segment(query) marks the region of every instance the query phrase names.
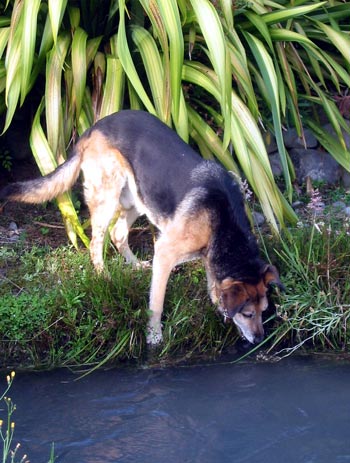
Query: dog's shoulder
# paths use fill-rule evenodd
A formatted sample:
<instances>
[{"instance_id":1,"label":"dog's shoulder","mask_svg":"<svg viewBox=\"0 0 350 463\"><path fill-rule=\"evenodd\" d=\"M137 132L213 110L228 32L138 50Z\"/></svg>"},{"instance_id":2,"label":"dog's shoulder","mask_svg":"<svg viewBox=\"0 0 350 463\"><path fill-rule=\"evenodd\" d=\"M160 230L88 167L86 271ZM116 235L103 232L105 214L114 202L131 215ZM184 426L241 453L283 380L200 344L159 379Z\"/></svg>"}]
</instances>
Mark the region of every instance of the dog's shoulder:
<instances>
[{"instance_id":1,"label":"dog's shoulder","mask_svg":"<svg viewBox=\"0 0 350 463\"><path fill-rule=\"evenodd\" d=\"M214 212L220 219L220 223L226 219L232 222L233 221L241 226L249 227L245 211L243 198L239 184L230 173L215 161L204 161L191 172L194 183L200 187L202 192L202 196L201 200L205 206Z\"/></svg>"}]
</instances>

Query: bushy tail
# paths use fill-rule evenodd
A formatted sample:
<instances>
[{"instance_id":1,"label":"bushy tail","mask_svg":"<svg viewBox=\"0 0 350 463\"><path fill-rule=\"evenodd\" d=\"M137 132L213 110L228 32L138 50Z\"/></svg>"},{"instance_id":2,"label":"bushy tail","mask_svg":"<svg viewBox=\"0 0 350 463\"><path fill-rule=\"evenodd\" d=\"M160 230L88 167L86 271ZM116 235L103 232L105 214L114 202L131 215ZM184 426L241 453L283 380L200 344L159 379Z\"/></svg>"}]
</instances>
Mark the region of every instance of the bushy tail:
<instances>
[{"instance_id":1,"label":"bushy tail","mask_svg":"<svg viewBox=\"0 0 350 463\"><path fill-rule=\"evenodd\" d=\"M61 165L53 172L43 177L32 180L10 184L0 191L0 200L9 200L36 204L51 200L70 189L73 186L77 179L80 171L81 161L81 153L76 149L72 157Z\"/></svg>"}]
</instances>

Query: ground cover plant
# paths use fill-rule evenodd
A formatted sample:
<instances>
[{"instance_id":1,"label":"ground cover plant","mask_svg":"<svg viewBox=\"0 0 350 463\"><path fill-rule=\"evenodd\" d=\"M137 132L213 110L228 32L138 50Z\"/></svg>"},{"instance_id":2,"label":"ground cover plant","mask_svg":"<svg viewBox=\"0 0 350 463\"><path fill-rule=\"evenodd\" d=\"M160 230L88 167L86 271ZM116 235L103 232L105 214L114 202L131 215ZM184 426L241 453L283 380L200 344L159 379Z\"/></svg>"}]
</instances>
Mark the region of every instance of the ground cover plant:
<instances>
[{"instance_id":1,"label":"ground cover plant","mask_svg":"<svg viewBox=\"0 0 350 463\"><path fill-rule=\"evenodd\" d=\"M307 222L299 222L299 226L287 236L281 236L280 245L274 249L280 265L283 270L286 287L286 296L282 298L277 310L277 316L284 321L273 329L272 343L268 350L276 355L288 355L301 347L315 349L331 349L335 351L345 351L349 350L350 286L349 280L350 272L349 268L350 250L350 218L331 207L324 207L320 192L316 189L313 193L307 208L308 218Z\"/></svg>"},{"instance_id":2,"label":"ground cover plant","mask_svg":"<svg viewBox=\"0 0 350 463\"><path fill-rule=\"evenodd\" d=\"M43 367L85 365L90 367L102 361L142 360L146 350L145 338L150 270L135 270L125 265L119 255L109 262L110 279L106 279L95 274L86 251L79 252L69 247L62 247L55 250L39 248L25 249L2 249L0 255L1 267L6 269L6 278L1 278L0 291L0 319L0 341L3 364L21 363L35 367ZM181 354L186 356L209 352L213 355L234 342L237 336L229 337L232 329L227 329L213 310L206 295L205 275L202 269L196 265L191 265L174 273L169 286L164 332L165 342L159 354L161 358Z\"/></svg>"},{"instance_id":3,"label":"ground cover plant","mask_svg":"<svg viewBox=\"0 0 350 463\"><path fill-rule=\"evenodd\" d=\"M257 349L246 346L242 355L238 332L233 324L225 324L210 302L207 293L205 273L200 263L189 263L176 269L171 276L165 304L164 323L164 344L151 360L148 355L145 337L150 270L135 270L125 264L115 250L107 245L106 254L110 280L94 274L87 250L78 251L68 246L61 246L55 249L48 247L29 247L24 243L0 248L0 332L1 360L3 364L35 368L51 368L57 366L84 366L87 371L104 364L158 362L169 365L178 362L222 358L221 354L229 354L229 361L235 361L247 353L280 357L302 350L346 352L349 348L350 286L349 280L350 230L349 220L342 214L337 215L325 208L315 213L317 194L311 200L307 198L299 225L277 238L265 229L260 237L261 248L279 269L286 291L272 296L273 306L267 311L265 319L266 338ZM334 197L334 191L328 193L328 197Z\"/></svg>"}]
</instances>

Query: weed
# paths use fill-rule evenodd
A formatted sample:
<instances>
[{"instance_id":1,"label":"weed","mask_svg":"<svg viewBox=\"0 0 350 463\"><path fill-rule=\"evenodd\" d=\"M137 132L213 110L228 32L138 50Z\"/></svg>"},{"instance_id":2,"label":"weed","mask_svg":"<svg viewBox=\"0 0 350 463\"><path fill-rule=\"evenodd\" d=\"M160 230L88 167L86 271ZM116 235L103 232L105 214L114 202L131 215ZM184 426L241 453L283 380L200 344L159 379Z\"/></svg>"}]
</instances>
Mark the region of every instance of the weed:
<instances>
[{"instance_id":1,"label":"weed","mask_svg":"<svg viewBox=\"0 0 350 463\"><path fill-rule=\"evenodd\" d=\"M18 453L21 445L17 443L14 449L10 449L13 443L15 427L15 423L12 417L16 409L16 407L11 398L6 395L8 393L13 383L15 377L15 373L13 370L7 377L7 386L0 398L0 402L5 402L6 418L4 419L0 419L0 438L2 441L2 463L29 463L27 455L23 455L21 459L17 460ZM50 455L48 463L54 463L55 459L54 450L54 445L52 444Z\"/></svg>"},{"instance_id":2,"label":"weed","mask_svg":"<svg viewBox=\"0 0 350 463\"><path fill-rule=\"evenodd\" d=\"M349 269L350 247L350 242L348 234L348 226L344 217L341 226L338 221L335 226L332 217L326 217L316 214L320 198L317 190L310 202L310 220L281 239L274 251L280 267L283 271L283 279L287 288L286 294L281 298L273 328L273 334L269 351L279 356L289 355L299 348L328 349L345 350L349 347L350 289L350 273Z\"/></svg>"},{"instance_id":3,"label":"weed","mask_svg":"<svg viewBox=\"0 0 350 463\"><path fill-rule=\"evenodd\" d=\"M12 161L12 157L10 153L10 151L5 149L6 150L0 150L0 164L3 168L9 172L12 170L12 165L13 165Z\"/></svg>"}]
</instances>

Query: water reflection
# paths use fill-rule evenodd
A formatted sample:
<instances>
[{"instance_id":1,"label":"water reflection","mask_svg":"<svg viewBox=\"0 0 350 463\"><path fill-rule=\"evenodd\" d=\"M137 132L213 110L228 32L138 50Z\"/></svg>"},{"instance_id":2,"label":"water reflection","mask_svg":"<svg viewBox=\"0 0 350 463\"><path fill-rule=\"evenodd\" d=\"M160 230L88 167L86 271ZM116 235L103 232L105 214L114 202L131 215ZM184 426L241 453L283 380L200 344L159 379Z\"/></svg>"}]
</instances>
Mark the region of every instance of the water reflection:
<instances>
[{"instance_id":1,"label":"water reflection","mask_svg":"<svg viewBox=\"0 0 350 463\"><path fill-rule=\"evenodd\" d=\"M28 454L32 463L39 463L48 461L51 442L55 442L57 463L94 463L111 462L134 463L242 463L297 463L350 462L350 363L316 362L311 359L296 359L275 364L247 364L192 367L161 370L117 370L95 373L78 381L72 381L75 377L65 371L49 373L17 374L11 395L17 406L16 417L16 438L21 441L23 450Z\"/></svg>"}]
</instances>

